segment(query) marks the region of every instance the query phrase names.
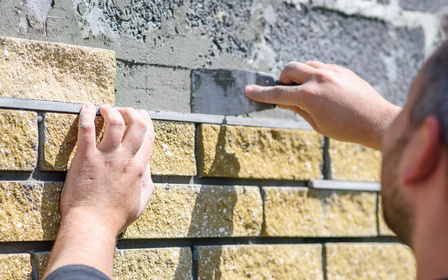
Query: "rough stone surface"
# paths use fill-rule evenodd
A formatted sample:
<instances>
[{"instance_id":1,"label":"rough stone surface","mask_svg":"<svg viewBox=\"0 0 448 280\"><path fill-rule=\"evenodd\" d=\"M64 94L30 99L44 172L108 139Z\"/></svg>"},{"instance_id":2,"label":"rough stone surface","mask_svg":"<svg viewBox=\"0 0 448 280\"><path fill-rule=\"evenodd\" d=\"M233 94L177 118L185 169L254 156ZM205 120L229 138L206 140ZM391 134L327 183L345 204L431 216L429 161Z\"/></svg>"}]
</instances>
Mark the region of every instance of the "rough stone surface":
<instances>
[{"instance_id":1,"label":"rough stone surface","mask_svg":"<svg viewBox=\"0 0 448 280\"><path fill-rule=\"evenodd\" d=\"M261 196L258 187L226 186L170 185L157 184L155 192L145 211L140 218L127 228L123 238L166 238L199 237L217 237L260 236L261 228L263 213Z\"/></svg>"},{"instance_id":2,"label":"rough stone surface","mask_svg":"<svg viewBox=\"0 0 448 280\"><path fill-rule=\"evenodd\" d=\"M116 102L120 107L128 106L141 109L150 110L173 111L190 113L190 71L183 68L160 67L143 64L134 64L130 62L118 61L117 68Z\"/></svg>"},{"instance_id":3,"label":"rough stone surface","mask_svg":"<svg viewBox=\"0 0 448 280\"><path fill-rule=\"evenodd\" d=\"M114 275L115 279L160 279L158 280L171 279L188 280L192 279L192 254L190 248L157 248L155 249L123 250L118 250L115 254Z\"/></svg>"},{"instance_id":4,"label":"rough stone surface","mask_svg":"<svg viewBox=\"0 0 448 280\"><path fill-rule=\"evenodd\" d=\"M303 131L283 129L258 128L250 127L225 126L202 124L199 129L199 147L201 175L205 177L255 178L266 179L284 179L297 180L316 179L321 177L322 153L322 137L313 131Z\"/></svg>"},{"instance_id":5,"label":"rough stone surface","mask_svg":"<svg viewBox=\"0 0 448 280\"><path fill-rule=\"evenodd\" d=\"M232 246L209 246L199 247L198 252L198 280L211 279L299 279L323 279L322 264L322 246L317 244L311 245L254 245Z\"/></svg>"},{"instance_id":6,"label":"rough stone surface","mask_svg":"<svg viewBox=\"0 0 448 280\"><path fill-rule=\"evenodd\" d=\"M379 196L378 203L378 225L379 235L384 236L393 236L395 235L392 230L391 231L385 222L383 214L383 212L381 200L381 196Z\"/></svg>"},{"instance_id":7,"label":"rough stone surface","mask_svg":"<svg viewBox=\"0 0 448 280\"><path fill-rule=\"evenodd\" d=\"M263 235L268 236L307 236L311 237L322 236L377 236L376 215L376 194L374 193L355 191L318 191L295 187L263 187L264 210L265 224Z\"/></svg>"},{"instance_id":8,"label":"rough stone surface","mask_svg":"<svg viewBox=\"0 0 448 280\"><path fill-rule=\"evenodd\" d=\"M44 148L41 165L41 169L45 171L66 171L70 165L77 147L78 119L78 115L53 113L45 113L45 135ZM102 117L97 117L95 121L96 125L97 142L101 139L101 132L104 122Z\"/></svg>"},{"instance_id":9,"label":"rough stone surface","mask_svg":"<svg viewBox=\"0 0 448 280\"><path fill-rule=\"evenodd\" d=\"M37 121L37 113L32 112L5 110L0 110L0 132L2 136L0 143L0 170L17 171L32 171L35 167L37 163L38 134Z\"/></svg>"},{"instance_id":10,"label":"rough stone surface","mask_svg":"<svg viewBox=\"0 0 448 280\"><path fill-rule=\"evenodd\" d=\"M194 152L195 138L195 128L194 124L162 121L154 121L154 127L156 135L155 145L153 151L151 159L151 172L155 175L180 175L189 176L196 175L196 162ZM45 135L44 150L42 162L42 170L49 171L66 171L68 168L75 152L77 140L77 126L78 120L77 115L51 113L47 113L45 119ZM102 137L101 130L104 124L102 117L97 117L96 121L97 133L97 142Z\"/></svg>"},{"instance_id":11,"label":"rough stone surface","mask_svg":"<svg viewBox=\"0 0 448 280\"><path fill-rule=\"evenodd\" d=\"M330 146L329 151L331 162L332 179L337 180L364 181L374 181L379 182L381 169L382 156L381 152L357 144L341 142L330 139Z\"/></svg>"},{"instance_id":12,"label":"rough stone surface","mask_svg":"<svg viewBox=\"0 0 448 280\"><path fill-rule=\"evenodd\" d=\"M416 278L415 263L413 255L410 249L400 244L390 244L372 243L368 244L352 243L345 243L334 244L328 243L325 245L326 257L326 271L328 280L349 279L358 279L362 280L379 279L407 279L412 280Z\"/></svg>"},{"instance_id":13,"label":"rough stone surface","mask_svg":"<svg viewBox=\"0 0 448 280\"><path fill-rule=\"evenodd\" d=\"M0 254L0 279L17 280L32 279L32 268L30 259L31 259L29 254Z\"/></svg>"},{"instance_id":14,"label":"rough stone surface","mask_svg":"<svg viewBox=\"0 0 448 280\"><path fill-rule=\"evenodd\" d=\"M153 279L162 280L167 279L190 280L192 276L192 254L190 248L156 248L152 249L117 250L115 253L114 272L114 278L118 280L125 279ZM49 259L49 253L39 253L33 255L33 260L40 279L43 279L43 275Z\"/></svg>"},{"instance_id":15,"label":"rough stone surface","mask_svg":"<svg viewBox=\"0 0 448 280\"><path fill-rule=\"evenodd\" d=\"M115 60L115 55L112 51L44 42L33 41L4 37L0 37L0 62L0 95L11 97L60 101L81 102L92 102L98 104L114 104L114 86L116 65Z\"/></svg>"},{"instance_id":16,"label":"rough stone surface","mask_svg":"<svg viewBox=\"0 0 448 280\"><path fill-rule=\"evenodd\" d=\"M195 124L191 123L187 123L164 121L154 121L155 140L154 147L150 161L151 165L151 173L154 175L167 175L190 176L196 175L195 138Z\"/></svg>"},{"instance_id":17,"label":"rough stone surface","mask_svg":"<svg viewBox=\"0 0 448 280\"><path fill-rule=\"evenodd\" d=\"M433 0L429 1L407 0L399 0L399 4L403 9L415 11L421 11L425 12L436 13L438 12L445 7L448 6L448 0Z\"/></svg>"},{"instance_id":18,"label":"rough stone surface","mask_svg":"<svg viewBox=\"0 0 448 280\"><path fill-rule=\"evenodd\" d=\"M32 255L32 259L35 267L38 274L38 279L43 279L44 274L49 260L50 254L51 253L37 253Z\"/></svg>"},{"instance_id":19,"label":"rough stone surface","mask_svg":"<svg viewBox=\"0 0 448 280\"><path fill-rule=\"evenodd\" d=\"M60 193L62 188L62 183L24 182L20 182L0 181L0 205L2 205L0 212L0 241L31 241L54 240L58 232L60 219L59 204Z\"/></svg>"}]
</instances>

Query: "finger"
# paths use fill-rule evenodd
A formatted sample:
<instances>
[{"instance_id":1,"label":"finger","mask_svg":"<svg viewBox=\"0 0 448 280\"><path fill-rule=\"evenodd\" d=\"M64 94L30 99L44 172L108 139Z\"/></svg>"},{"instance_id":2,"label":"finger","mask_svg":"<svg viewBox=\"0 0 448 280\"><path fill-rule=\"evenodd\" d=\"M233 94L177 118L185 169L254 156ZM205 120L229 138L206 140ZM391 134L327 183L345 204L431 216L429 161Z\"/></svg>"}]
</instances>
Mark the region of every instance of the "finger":
<instances>
[{"instance_id":1,"label":"finger","mask_svg":"<svg viewBox=\"0 0 448 280\"><path fill-rule=\"evenodd\" d=\"M123 148L129 151L133 156L139 151L146 136L147 128L148 130L148 125L146 120L143 115L138 112L134 109L130 108L122 108L117 110L120 112L127 127L124 135L122 140L122 144Z\"/></svg>"},{"instance_id":2,"label":"finger","mask_svg":"<svg viewBox=\"0 0 448 280\"><path fill-rule=\"evenodd\" d=\"M138 153L137 156L141 160L145 162L149 162L153 147L155 138L154 128L153 123L149 116L147 112L142 110L137 111L141 114L146 121L147 125L147 129L144 140Z\"/></svg>"},{"instance_id":3,"label":"finger","mask_svg":"<svg viewBox=\"0 0 448 280\"><path fill-rule=\"evenodd\" d=\"M101 115L103 116L105 124L104 130L103 137L101 141L98 145L98 149L104 151L104 152L109 151L115 149L121 145L125 124L123 118L118 110L109 106L101 106L100 109Z\"/></svg>"},{"instance_id":4,"label":"finger","mask_svg":"<svg viewBox=\"0 0 448 280\"><path fill-rule=\"evenodd\" d=\"M303 102L301 96L299 86L286 86L264 87L255 85L251 85L246 87L245 91L245 95L249 98L256 101L261 102L274 104L285 105L292 105L301 106Z\"/></svg>"},{"instance_id":5,"label":"finger","mask_svg":"<svg viewBox=\"0 0 448 280\"><path fill-rule=\"evenodd\" d=\"M154 185L151 176L150 170L150 166L151 165L147 164L146 169L143 176L141 192L141 199L140 206L139 215L142 214L146 207L154 191Z\"/></svg>"},{"instance_id":6,"label":"finger","mask_svg":"<svg viewBox=\"0 0 448 280\"><path fill-rule=\"evenodd\" d=\"M318 69L309 65L303 63L295 62L289 62L282 71L280 75L279 81L282 83L287 84L294 84L292 83L302 84L308 81L317 73Z\"/></svg>"},{"instance_id":7,"label":"finger","mask_svg":"<svg viewBox=\"0 0 448 280\"><path fill-rule=\"evenodd\" d=\"M309 61L305 63L305 64L315 68L323 68L327 65L325 63L318 61Z\"/></svg>"},{"instance_id":8,"label":"finger","mask_svg":"<svg viewBox=\"0 0 448 280\"><path fill-rule=\"evenodd\" d=\"M311 115L307 112L296 106L291 106L279 105L277 106L281 109L288 109L295 112L305 119L316 131L320 133L318 130L317 124L315 122Z\"/></svg>"},{"instance_id":9,"label":"finger","mask_svg":"<svg viewBox=\"0 0 448 280\"><path fill-rule=\"evenodd\" d=\"M92 151L96 146L95 123L96 107L92 104L88 103L83 106L80 112L78 126L78 146L77 151L84 153L87 152Z\"/></svg>"}]
</instances>

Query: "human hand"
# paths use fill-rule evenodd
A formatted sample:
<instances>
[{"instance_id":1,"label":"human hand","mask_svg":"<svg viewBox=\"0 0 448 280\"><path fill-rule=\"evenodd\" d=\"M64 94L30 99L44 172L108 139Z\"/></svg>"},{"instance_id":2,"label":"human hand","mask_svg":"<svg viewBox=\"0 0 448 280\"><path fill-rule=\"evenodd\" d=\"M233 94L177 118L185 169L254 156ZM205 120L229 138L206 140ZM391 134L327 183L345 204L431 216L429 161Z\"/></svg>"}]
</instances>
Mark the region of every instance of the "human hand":
<instances>
[{"instance_id":1,"label":"human hand","mask_svg":"<svg viewBox=\"0 0 448 280\"><path fill-rule=\"evenodd\" d=\"M290 85L284 86L264 87L253 85L246 87L245 93L248 98L261 102L277 104L279 108L292 110L302 116L317 132L340 141L353 142L380 150L382 135L391 122L400 112L401 108L390 103L382 97L365 81L351 71L343 67L315 61L305 63L291 62L286 65L280 76L279 81L284 84L299 84L294 86Z\"/></svg>"},{"instance_id":2,"label":"human hand","mask_svg":"<svg viewBox=\"0 0 448 280\"><path fill-rule=\"evenodd\" d=\"M147 113L129 108L117 109L107 106L102 106L100 110L105 122L103 138L99 144L96 143L95 126L94 122L97 109L91 104L86 104L81 111L78 128L78 146L67 175L61 198L61 226L47 268L47 274L65 265L78 264L90 266L112 277L113 260L116 239L117 235L142 214L154 190L154 186L150 176L149 161L154 141L154 133L152 121Z\"/></svg>"}]
</instances>

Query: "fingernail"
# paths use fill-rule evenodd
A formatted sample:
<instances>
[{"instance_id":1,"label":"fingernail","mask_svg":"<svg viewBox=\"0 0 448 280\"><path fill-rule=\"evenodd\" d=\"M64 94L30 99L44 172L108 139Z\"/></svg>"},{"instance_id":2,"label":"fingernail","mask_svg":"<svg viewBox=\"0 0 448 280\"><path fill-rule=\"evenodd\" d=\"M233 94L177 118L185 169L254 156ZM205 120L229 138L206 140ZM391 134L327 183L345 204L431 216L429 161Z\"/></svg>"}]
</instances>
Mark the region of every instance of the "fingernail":
<instances>
[{"instance_id":1,"label":"fingernail","mask_svg":"<svg viewBox=\"0 0 448 280\"><path fill-rule=\"evenodd\" d=\"M251 94L253 92L254 88L255 87L248 85L250 86L246 86L245 89L245 93L247 94Z\"/></svg>"}]
</instances>

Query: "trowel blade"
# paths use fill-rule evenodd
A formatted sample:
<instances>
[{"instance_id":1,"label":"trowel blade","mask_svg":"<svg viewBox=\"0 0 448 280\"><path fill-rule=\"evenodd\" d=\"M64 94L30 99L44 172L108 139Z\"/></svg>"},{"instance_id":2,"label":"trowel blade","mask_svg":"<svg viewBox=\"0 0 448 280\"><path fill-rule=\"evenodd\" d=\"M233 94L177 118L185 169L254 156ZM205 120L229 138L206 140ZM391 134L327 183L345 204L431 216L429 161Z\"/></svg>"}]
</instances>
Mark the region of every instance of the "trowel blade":
<instances>
[{"instance_id":1,"label":"trowel blade","mask_svg":"<svg viewBox=\"0 0 448 280\"><path fill-rule=\"evenodd\" d=\"M275 76L269 74L253 72L241 70L217 69L196 69L191 72L191 109L192 113L196 113L222 115L238 115L245 114L257 111L275 108L276 105L258 102L248 99L244 94L244 90L247 85L254 84L265 86L272 86L277 84Z\"/></svg>"}]
</instances>

